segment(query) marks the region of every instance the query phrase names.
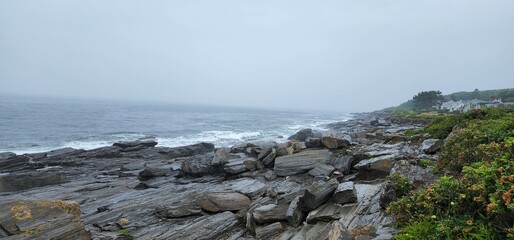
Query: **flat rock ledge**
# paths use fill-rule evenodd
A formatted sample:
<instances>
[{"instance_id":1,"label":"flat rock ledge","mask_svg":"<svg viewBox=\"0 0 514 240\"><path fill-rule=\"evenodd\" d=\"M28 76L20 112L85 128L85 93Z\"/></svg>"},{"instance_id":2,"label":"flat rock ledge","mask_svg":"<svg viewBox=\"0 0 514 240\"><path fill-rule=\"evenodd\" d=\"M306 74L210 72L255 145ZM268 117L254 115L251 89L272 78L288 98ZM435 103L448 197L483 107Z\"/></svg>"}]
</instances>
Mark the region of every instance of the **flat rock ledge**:
<instances>
[{"instance_id":1,"label":"flat rock ledge","mask_svg":"<svg viewBox=\"0 0 514 240\"><path fill-rule=\"evenodd\" d=\"M395 123L382 113L356 114L353 120L328 125L330 132L301 131L285 143L265 142L243 143L230 147L217 148L209 142L174 148L162 147L153 139L117 143L110 146L89 150L65 148L42 153L26 154L0 153L0 239L172 239L228 239L232 240L269 239L394 239L394 217L384 214L384 207L391 198L386 179L393 172L404 173L414 184L423 184L424 179L433 179L431 170L416 166L421 159L435 159L444 141L430 139L430 136L406 136L403 131L422 127L417 123Z\"/></svg>"}]
</instances>

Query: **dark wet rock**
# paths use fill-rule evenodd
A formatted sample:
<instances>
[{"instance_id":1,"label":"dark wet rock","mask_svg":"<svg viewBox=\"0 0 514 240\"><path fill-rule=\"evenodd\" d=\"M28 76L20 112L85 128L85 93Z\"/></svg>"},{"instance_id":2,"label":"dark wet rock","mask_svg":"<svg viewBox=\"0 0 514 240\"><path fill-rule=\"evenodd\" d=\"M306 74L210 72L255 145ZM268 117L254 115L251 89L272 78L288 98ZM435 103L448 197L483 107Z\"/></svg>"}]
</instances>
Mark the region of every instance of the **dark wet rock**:
<instances>
[{"instance_id":1,"label":"dark wet rock","mask_svg":"<svg viewBox=\"0 0 514 240\"><path fill-rule=\"evenodd\" d=\"M333 166L325 164L317 164L313 169L308 172L308 174L314 177L319 176L324 177L332 175L333 172L334 174L335 169Z\"/></svg>"},{"instance_id":2,"label":"dark wet rock","mask_svg":"<svg viewBox=\"0 0 514 240\"><path fill-rule=\"evenodd\" d=\"M266 157L262 159L262 163L267 167L273 167L275 158L276 158L277 154L276 155L276 151L277 150L273 149L272 153L268 154Z\"/></svg>"},{"instance_id":3,"label":"dark wet rock","mask_svg":"<svg viewBox=\"0 0 514 240\"><path fill-rule=\"evenodd\" d=\"M307 150L299 153L280 157L277 157L275 160L274 170L278 176L286 176L298 174L307 172L312 169L318 164L327 164L330 160L330 152L327 150Z\"/></svg>"},{"instance_id":4,"label":"dark wet rock","mask_svg":"<svg viewBox=\"0 0 514 240\"><path fill-rule=\"evenodd\" d=\"M224 169L224 171L230 174L237 174L242 173L248 171L254 171L258 169L263 169L264 167L261 162L254 158L249 157L245 157L247 158L244 158L229 160L229 162L225 164Z\"/></svg>"},{"instance_id":5,"label":"dark wet rock","mask_svg":"<svg viewBox=\"0 0 514 240\"><path fill-rule=\"evenodd\" d=\"M441 150L444 144L444 141L440 139L426 139L428 140L424 140L420 148L421 150L427 154L434 154Z\"/></svg>"},{"instance_id":6,"label":"dark wet rock","mask_svg":"<svg viewBox=\"0 0 514 240\"><path fill-rule=\"evenodd\" d=\"M214 164L214 160L215 156L212 154L206 154L202 155L198 155L184 159L181 164L181 170L184 174L197 177L212 174L210 175L217 174L223 172L221 165Z\"/></svg>"},{"instance_id":7,"label":"dark wet rock","mask_svg":"<svg viewBox=\"0 0 514 240\"><path fill-rule=\"evenodd\" d=\"M97 208L97 212L100 212L98 213L108 211L111 209L107 206L102 206Z\"/></svg>"},{"instance_id":8,"label":"dark wet rock","mask_svg":"<svg viewBox=\"0 0 514 240\"><path fill-rule=\"evenodd\" d=\"M286 219L286 213L288 206L285 205L267 204L254 209L253 212L253 218L255 219L256 223L261 224L271 223L281 221L285 221Z\"/></svg>"},{"instance_id":9,"label":"dark wet rock","mask_svg":"<svg viewBox=\"0 0 514 240\"><path fill-rule=\"evenodd\" d=\"M307 223L314 224L312 223L323 222L330 222L336 220L338 220L343 212L343 210L342 206L337 204L331 203L327 203L317 208L309 213L306 219Z\"/></svg>"},{"instance_id":10,"label":"dark wet rock","mask_svg":"<svg viewBox=\"0 0 514 240\"><path fill-rule=\"evenodd\" d=\"M329 149L337 149L346 148L350 146L351 144L348 140L344 139L342 139L326 136L328 137L324 137L321 139L323 146L324 146Z\"/></svg>"},{"instance_id":11,"label":"dark wet rock","mask_svg":"<svg viewBox=\"0 0 514 240\"><path fill-rule=\"evenodd\" d=\"M215 166L222 166L227 163L228 163L229 160L234 159L240 158L240 156L235 154L231 154L231 149L229 148L224 147L216 150L214 155L212 159L212 165Z\"/></svg>"},{"instance_id":12,"label":"dark wet rock","mask_svg":"<svg viewBox=\"0 0 514 240\"><path fill-rule=\"evenodd\" d=\"M147 139L149 140L140 140L134 141L120 142L114 143L113 146L119 147L123 149L128 149L140 146L142 146L146 148L150 147L154 147L158 144L157 143L156 141L152 139ZM138 150L140 150L139 148Z\"/></svg>"},{"instance_id":13,"label":"dark wet rock","mask_svg":"<svg viewBox=\"0 0 514 240\"><path fill-rule=\"evenodd\" d=\"M161 218L179 218L189 216L197 215L201 214L201 209L199 206L195 205L181 205L179 206L160 206L156 207L155 212L156 215Z\"/></svg>"},{"instance_id":14,"label":"dark wet rock","mask_svg":"<svg viewBox=\"0 0 514 240\"><path fill-rule=\"evenodd\" d=\"M81 161L77 161L77 157L81 154L85 152L85 150L81 149L65 148L61 148L47 152L47 157L39 159L30 161L28 164L35 168L42 168L48 166L80 166L85 164Z\"/></svg>"},{"instance_id":15,"label":"dark wet rock","mask_svg":"<svg viewBox=\"0 0 514 240\"><path fill-rule=\"evenodd\" d=\"M158 186L150 184L149 183L145 181L142 181L138 183L134 188L136 190L143 190L153 188L159 188Z\"/></svg>"},{"instance_id":16,"label":"dark wet rock","mask_svg":"<svg viewBox=\"0 0 514 240\"><path fill-rule=\"evenodd\" d=\"M152 168L145 168L145 169L139 172L139 179L143 181L154 178L159 177L168 176L166 175L170 174L170 169Z\"/></svg>"},{"instance_id":17,"label":"dark wet rock","mask_svg":"<svg viewBox=\"0 0 514 240\"><path fill-rule=\"evenodd\" d=\"M120 147L113 146L109 146L107 147L102 147L90 150L88 150L82 153L77 156L79 158L91 159L92 158L118 158L122 156Z\"/></svg>"},{"instance_id":18,"label":"dark wet rock","mask_svg":"<svg viewBox=\"0 0 514 240\"><path fill-rule=\"evenodd\" d=\"M67 181L66 175L61 172L32 172L28 173L13 173L4 175L0 175L0 192L7 192L23 190L39 187L64 183Z\"/></svg>"},{"instance_id":19,"label":"dark wet rock","mask_svg":"<svg viewBox=\"0 0 514 240\"><path fill-rule=\"evenodd\" d=\"M259 153L257 150L260 150L260 147L257 145L253 143L241 143L234 145L231 149L231 153L243 153L250 156L255 157L257 157Z\"/></svg>"},{"instance_id":20,"label":"dark wet rock","mask_svg":"<svg viewBox=\"0 0 514 240\"><path fill-rule=\"evenodd\" d=\"M305 144L306 148L322 148L323 146L323 145L320 138L315 138L309 137L305 140Z\"/></svg>"},{"instance_id":21,"label":"dark wet rock","mask_svg":"<svg viewBox=\"0 0 514 240\"><path fill-rule=\"evenodd\" d=\"M265 240L272 239L276 236L280 234L284 229L282 223L278 222L265 226L257 227L255 231L256 233L256 238L259 240Z\"/></svg>"},{"instance_id":22,"label":"dark wet rock","mask_svg":"<svg viewBox=\"0 0 514 240\"><path fill-rule=\"evenodd\" d=\"M335 191L333 198L334 198L334 202L340 204L353 203L357 201L356 191L354 185L354 183L350 181L351 182L346 182L340 183Z\"/></svg>"},{"instance_id":23,"label":"dark wet rock","mask_svg":"<svg viewBox=\"0 0 514 240\"><path fill-rule=\"evenodd\" d=\"M354 158L354 157L349 155L345 155L333 159L333 160L330 164L338 171L344 174L349 174L351 169Z\"/></svg>"},{"instance_id":24,"label":"dark wet rock","mask_svg":"<svg viewBox=\"0 0 514 240\"><path fill-rule=\"evenodd\" d=\"M27 156L21 155L17 155L13 153L9 152L3 152L5 153L0 153L0 172L12 172L19 171L21 170L30 168L31 167L27 164L31 158Z\"/></svg>"},{"instance_id":25,"label":"dark wet rock","mask_svg":"<svg viewBox=\"0 0 514 240\"><path fill-rule=\"evenodd\" d=\"M252 201L246 196L242 194L234 192L212 192L210 193L204 193L200 195L196 198L196 203L203 209L210 212L237 211L238 210L248 209Z\"/></svg>"},{"instance_id":26,"label":"dark wet rock","mask_svg":"<svg viewBox=\"0 0 514 240\"><path fill-rule=\"evenodd\" d=\"M274 163L274 161L277 155L276 152L276 148L274 147L268 147L259 153L259 154L257 158L260 161L267 167L272 167Z\"/></svg>"},{"instance_id":27,"label":"dark wet rock","mask_svg":"<svg viewBox=\"0 0 514 240\"><path fill-rule=\"evenodd\" d=\"M271 153L272 153L274 148L270 147L266 147L265 149L261 150L257 157L257 159L262 161L265 157Z\"/></svg>"},{"instance_id":28,"label":"dark wet rock","mask_svg":"<svg viewBox=\"0 0 514 240\"><path fill-rule=\"evenodd\" d=\"M85 228L81 222L80 213L80 207L78 203L71 201L49 200L30 200L25 201L21 200L12 202L2 202L0 205L0 231L4 231L9 236L5 239L91 239L91 235Z\"/></svg>"},{"instance_id":29,"label":"dark wet rock","mask_svg":"<svg viewBox=\"0 0 514 240\"><path fill-rule=\"evenodd\" d=\"M309 211L313 210L328 201L338 186L337 180L333 179L326 182L315 182L304 191L304 196L300 197L299 206L302 211Z\"/></svg>"},{"instance_id":30,"label":"dark wet rock","mask_svg":"<svg viewBox=\"0 0 514 240\"><path fill-rule=\"evenodd\" d=\"M213 152L214 150L214 144L210 143L197 143L199 144L195 144L186 146L172 148L162 147L157 147L146 149L144 150L151 150L157 152L159 158L166 157L164 158L169 159L181 157L185 157L197 155L201 155L207 153ZM150 157L146 159L152 159L152 157Z\"/></svg>"},{"instance_id":31,"label":"dark wet rock","mask_svg":"<svg viewBox=\"0 0 514 240\"><path fill-rule=\"evenodd\" d=\"M300 209L298 205L300 200L300 196L297 196L290 204L287 209L285 216L287 220L293 227L297 227L301 225L305 216L304 212Z\"/></svg>"},{"instance_id":32,"label":"dark wet rock","mask_svg":"<svg viewBox=\"0 0 514 240\"><path fill-rule=\"evenodd\" d=\"M380 200L379 204L382 209L386 209L389 205L389 204L397 199L397 193L394 188L393 186L394 184L390 181L386 181L384 184L384 189L380 196Z\"/></svg>"},{"instance_id":33,"label":"dark wet rock","mask_svg":"<svg viewBox=\"0 0 514 240\"><path fill-rule=\"evenodd\" d=\"M310 138L321 137L321 135L320 133L316 133L311 129L304 129L297 132L297 133L289 137L288 140L294 140L303 142L307 141L305 140L310 137Z\"/></svg>"}]
</instances>

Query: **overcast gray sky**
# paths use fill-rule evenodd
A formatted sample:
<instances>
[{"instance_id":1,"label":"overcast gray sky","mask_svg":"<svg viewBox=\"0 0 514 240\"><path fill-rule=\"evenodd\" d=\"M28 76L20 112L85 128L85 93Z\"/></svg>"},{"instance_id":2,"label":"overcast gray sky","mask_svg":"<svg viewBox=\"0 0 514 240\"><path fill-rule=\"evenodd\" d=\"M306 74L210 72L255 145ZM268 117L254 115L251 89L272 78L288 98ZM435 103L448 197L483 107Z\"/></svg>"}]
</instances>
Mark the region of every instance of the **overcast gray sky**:
<instances>
[{"instance_id":1,"label":"overcast gray sky","mask_svg":"<svg viewBox=\"0 0 514 240\"><path fill-rule=\"evenodd\" d=\"M215 1L45 0L0 0L0 93L33 95L69 96L106 99L120 99L292 109L317 109L325 111L363 111L374 110L401 103L422 90L440 90L444 93L465 90L514 87L514 0L403 0L265 1L219 0Z\"/></svg>"}]
</instances>

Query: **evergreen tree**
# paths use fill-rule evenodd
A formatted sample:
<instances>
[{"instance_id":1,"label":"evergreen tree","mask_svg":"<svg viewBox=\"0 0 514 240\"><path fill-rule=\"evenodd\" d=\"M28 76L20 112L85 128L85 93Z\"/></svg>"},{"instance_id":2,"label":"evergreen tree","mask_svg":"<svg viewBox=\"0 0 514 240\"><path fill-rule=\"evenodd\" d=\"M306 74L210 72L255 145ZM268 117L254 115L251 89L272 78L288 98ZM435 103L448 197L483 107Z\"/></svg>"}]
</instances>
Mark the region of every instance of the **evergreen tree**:
<instances>
[{"instance_id":1,"label":"evergreen tree","mask_svg":"<svg viewBox=\"0 0 514 240\"><path fill-rule=\"evenodd\" d=\"M444 99L441 92L439 91L423 91L414 96L412 100L414 104L414 109L417 110L430 110L436 108L438 108L440 105L444 100Z\"/></svg>"}]
</instances>

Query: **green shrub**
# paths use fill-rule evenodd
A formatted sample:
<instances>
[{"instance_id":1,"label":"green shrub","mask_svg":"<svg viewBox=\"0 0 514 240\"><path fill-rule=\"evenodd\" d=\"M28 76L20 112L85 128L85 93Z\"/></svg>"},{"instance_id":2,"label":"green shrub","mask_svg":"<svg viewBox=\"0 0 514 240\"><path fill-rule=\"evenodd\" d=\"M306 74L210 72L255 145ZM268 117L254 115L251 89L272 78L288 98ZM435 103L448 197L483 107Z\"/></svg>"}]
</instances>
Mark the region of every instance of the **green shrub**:
<instances>
[{"instance_id":1,"label":"green shrub","mask_svg":"<svg viewBox=\"0 0 514 240\"><path fill-rule=\"evenodd\" d=\"M130 235L130 230L128 229L122 229L118 231L118 234L121 235L126 236Z\"/></svg>"},{"instance_id":2,"label":"green shrub","mask_svg":"<svg viewBox=\"0 0 514 240\"><path fill-rule=\"evenodd\" d=\"M440 170L450 170L454 176L443 176L432 185L426 188L415 190L409 190L407 194L390 204L387 211L396 215L398 225L403 229L396 239L514 239L514 109L485 109L470 112L459 116L445 117L441 120L435 121L423 130L441 134L446 134L452 122L456 124L451 127L453 134L446 140L442 155L438 158L437 165ZM454 131L457 127L461 130Z\"/></svg>"},{"instance_id":3,"label":"green shrub","mask_svg":"<svg viewBox=\"0 0 514 240\"><path fill-rule=\"evenodd\" d=\"M396 215L399 226L405 227L398 239L408 239L416 232L420 232L429 221L439 226L429 233L423 232L424 235L418 235L422 239L438 239L442 238L459 239L490 239L513 238L514 214L514 203L513 199L514 193L514 138L505 139L505 144L490 143L485 150L491 159L471 164L463 168L461 178L456 178L449 176L441 177L436 183L425 189L421 189L412 194L405 196L390 204L387 211Z\"/></svg>"},{"instance_id":4,"label":"green shrub","mask_svg":"<svg viewBox=\"0 0 514 240\"><path fill-rule=\"evenodd\" d=\"M423 168L426 168L433 165L433 161L430 159L423 159L419 160L419 166Z\"/></svg>"},{"instance_id":5,"label":"green shrub","mask_svg":"<svg viewBox=\"0 0 514 240\"><path fill-rule=\"evenodd\" d=\"M413 187L410 183L408 178L405 176L401 175L397 173L395 173L392 175L387 177L388 180L391 181L393 190L395 190L397 198L398 197L406 196Z\"/></svg>"}]
</instances>

